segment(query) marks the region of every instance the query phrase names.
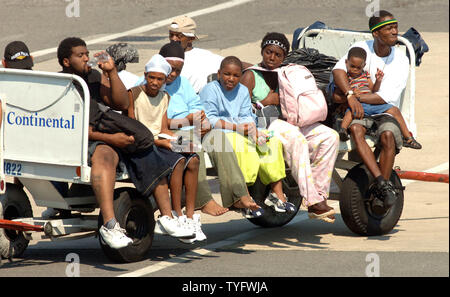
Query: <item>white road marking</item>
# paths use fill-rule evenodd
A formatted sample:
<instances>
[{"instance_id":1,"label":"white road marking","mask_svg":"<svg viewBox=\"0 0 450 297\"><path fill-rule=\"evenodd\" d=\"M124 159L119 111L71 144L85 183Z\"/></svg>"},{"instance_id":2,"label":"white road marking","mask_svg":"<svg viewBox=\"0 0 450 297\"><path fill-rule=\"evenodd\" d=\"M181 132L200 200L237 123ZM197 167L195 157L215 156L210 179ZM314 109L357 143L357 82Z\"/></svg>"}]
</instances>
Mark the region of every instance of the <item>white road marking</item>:
<instances>
[{"instance_id":1,"label":"white road marking","mask_svg":"<svg viewBox=\"0 0 450 297\"><path fill-rule=\"evenodd\" d=\"M89 45L100 43L130 35L143 33L151 30L159 28L164 26L168 26L173 19L178 16L174 16L151 24L138 27L134 29L119 33L113 34L91 40L85 42ZM244 4L250 2L257 1L255 0L233 0L206 8L183 14L181 15L186 15L192 18L199 16L204 15L226 9L236 6ZM41 50L31 53L33 57L37 57L57 52L57 47L50 48Z\"/></svg>"},{"instance_id":2,"label":"white road marking","mask_svg":"<svg viewBox=\"0 0 450 297\"><path fill-rule=\"evenodd\" d=\"M192 261L193 258L202 256L213 252L218 249L241 242L267 232L272 232L272 230L267 229L263 228L259 228L243 233L239 234L200 248L187 252L183 254L158 263L132 272L123 274L117 277L137 277L147 275L172 266L190 261ZM309 220L308 214L304 213L293 218L288 224L295 224L305 220ZM331 207L338 207L338 201L330 204Z\"/></svg>"},{"instance_id":3,"label":"white road marking","mask_svg":"<svg viewBox=\"0 0 450 297\"><path fill-rule=\"evenodd\" d=\"M144 268L132 272L119 275L118 277L137 277L147 275L184 262L192 261L193 258L202 256L213 252L217 249L238 243L245 240L252 238L269 231L269 229L259 228L240 234L231 237L197 249L187 252L183 254ZM424 171L430 173L436 173L448 170L449 168L449 162L446 162L437 166ZM289 224L295 224L305 220L309 219L308 214L304 213L293 218ZM415 180L406 180L401 182L404 185L410 184L419 181ZM339 203L337 200L336 202L329 203L331 207L337 208Z\"/></svg>"}]
</instances>

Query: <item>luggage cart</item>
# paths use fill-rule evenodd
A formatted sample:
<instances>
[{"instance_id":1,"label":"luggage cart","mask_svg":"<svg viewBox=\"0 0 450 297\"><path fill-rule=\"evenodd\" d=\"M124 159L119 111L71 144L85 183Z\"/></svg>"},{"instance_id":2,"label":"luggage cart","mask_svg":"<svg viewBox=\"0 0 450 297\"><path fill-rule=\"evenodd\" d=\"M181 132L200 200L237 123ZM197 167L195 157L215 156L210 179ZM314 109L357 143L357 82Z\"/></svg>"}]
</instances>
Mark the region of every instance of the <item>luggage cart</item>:
<instances>
[{"instance_id":1,"label":"luggage cart","mask_svg":"<svg viewBox=\"0 0 450 297\"><path fill-rule=\"evenodd\" d=\"M22 254L31 239L45 239L58 240L75 239L97 235L98 229L103 222L101 215L90 214L98 208L95 196L90 185L90 170L88 159L89 90L84 80L75 75L26 70L0 69L0 99L2 103L3 122L0 133L1 157L0 170L0 257L9 258ZM137 261L143 258L149 250L153 240L155 200L151 197L140 197L125 173L117 177L117 181L123 182L124 187L116 188L114 195L114 209L118 222L126 228L128 234L133 240L133 244L125 248L117 250L112 249L100 240L100 244L106 255L114 261L123 262ZM60 210L60 216L50 218L34 217L29 199L24 189L28 190L37 206L53 208ZM74 81L82 86L85 98L81 98L74 86ZM14 178L21 183L6 183L6 176Z\"/></svg>"}]
</instances>

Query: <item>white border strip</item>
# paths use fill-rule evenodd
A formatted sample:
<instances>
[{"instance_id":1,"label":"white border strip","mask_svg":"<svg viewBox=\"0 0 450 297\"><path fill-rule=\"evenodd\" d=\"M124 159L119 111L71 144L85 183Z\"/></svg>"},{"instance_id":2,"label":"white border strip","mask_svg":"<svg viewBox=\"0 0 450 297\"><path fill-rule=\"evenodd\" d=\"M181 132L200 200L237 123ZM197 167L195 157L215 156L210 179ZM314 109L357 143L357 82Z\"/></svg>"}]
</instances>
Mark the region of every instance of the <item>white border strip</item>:
<instances>
[{"instance_id":1,"label":"white border strip","mask_svg":"<svg viewBox=\"0 0 450 297\"><path fill-rule=\"evenodd\" d=\"M150 24L146 25L130 30L120 33L113 34L87 41L86 40L86 44L89 45L100 43L130 35L134 34L138 34L142 33L165 26L169 25L172 20L177 16L175 16ZM226 9L236 6L244 4L250 2L257 1L255 0L232 0L227 2L206 8L180 15L179 16L186 15L192 18ZM57 52L57 47L46 49L34 52L31 54L34 58L41 56Z\"/></svg>"}]
</instances>

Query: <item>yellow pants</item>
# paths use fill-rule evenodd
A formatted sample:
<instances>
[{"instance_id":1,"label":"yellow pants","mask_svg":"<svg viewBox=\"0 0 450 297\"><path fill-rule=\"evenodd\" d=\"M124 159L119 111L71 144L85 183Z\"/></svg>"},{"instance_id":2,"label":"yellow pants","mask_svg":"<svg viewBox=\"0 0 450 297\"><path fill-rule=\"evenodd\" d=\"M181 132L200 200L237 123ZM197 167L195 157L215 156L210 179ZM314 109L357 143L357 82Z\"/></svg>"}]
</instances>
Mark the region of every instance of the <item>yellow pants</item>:
<instances>
[{"instance_id":1,"label":"yellow pants","mask_svg":"<svg viewBox=\"0 0 450 297\"><path fill-rule=\"evenodd\" d=\"M253 185L258 176L263 184L267 185L271 183L279 181L285 177L285 165L283 155L283 150L281 141L277 138L273 137L264 145L260 146L256 145L247 137L235 132L230 132L225 134L232 145L238 161L239 166L244 176L247 185Z\"/></svg>"}]
</instances>

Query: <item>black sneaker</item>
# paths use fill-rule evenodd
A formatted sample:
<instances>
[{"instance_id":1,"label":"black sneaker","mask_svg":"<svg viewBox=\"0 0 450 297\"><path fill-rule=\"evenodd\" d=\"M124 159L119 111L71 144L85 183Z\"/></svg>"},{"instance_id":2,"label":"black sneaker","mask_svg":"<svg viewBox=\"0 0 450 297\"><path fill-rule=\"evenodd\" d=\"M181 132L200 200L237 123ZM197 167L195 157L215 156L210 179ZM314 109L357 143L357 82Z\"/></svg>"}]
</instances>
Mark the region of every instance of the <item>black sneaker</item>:
<instances>
[{"instance_id":1,"label":"black sneaker","mask_svg":"<svg viewBox=\"0 0 450 297\"><path fill-rule=\"evenodd\" d=\"M393 206L398 197L394 186L391 181L385 180L383 181L378 183L377 187L379 191L380 196L379 198L383 200L384 204L384 207L387 209Z\"/></svg>"}]
</instances>

